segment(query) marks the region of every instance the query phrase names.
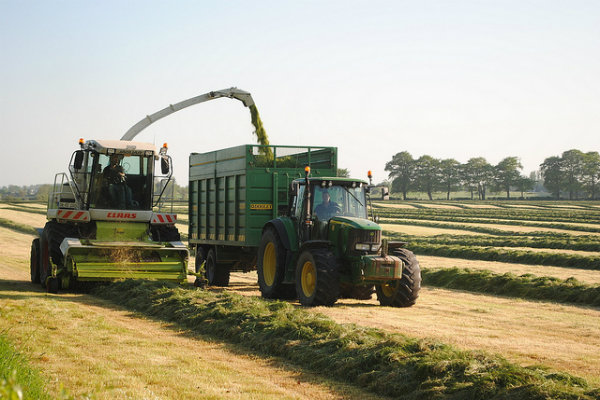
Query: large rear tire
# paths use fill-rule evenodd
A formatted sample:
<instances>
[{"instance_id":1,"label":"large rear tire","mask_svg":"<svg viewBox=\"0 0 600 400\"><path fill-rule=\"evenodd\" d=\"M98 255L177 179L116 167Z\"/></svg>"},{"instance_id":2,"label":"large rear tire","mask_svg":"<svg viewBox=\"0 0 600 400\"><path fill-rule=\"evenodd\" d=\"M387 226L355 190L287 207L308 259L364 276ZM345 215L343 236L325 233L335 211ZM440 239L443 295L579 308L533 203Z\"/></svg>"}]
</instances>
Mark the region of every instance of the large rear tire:
<instances>
[{"instance_id":1,"label":"large rear tire","mask_svg":"<svg viewBox=\"0 0 600 400\"><path fill-rule=\"evenodd\" d=\"M392 251L393 255L398 257L403 261L404 265L402 272L402 279L388 282L376 286L377 297L381 306L402 307L409 307L415 304L418 297L421 285L421 272L419 264L414 254L409 250L400 248Z\"/></svg>"},{"instance_id":2,"label":"large rear tire","mask_svg":"<svg viewBox=\"0 0 600 400\"><path fill-rule=\"evenodd\" d=\"M208 252L206 256L205 269L205 276L209 285L213 286L217 286L226 287L229 285L230 275L230 271L229 267L225 265L221 265L217 264L215 251L212 247Z\"/></svg>"},{"instance_id":3,"label":"large rear tire","mask_svg":"<svg viewBox=\"0 0 600 400\"><path fill-rule=\"evenodd\" d=\"M333 305L338 299L340 290L339 273L335 257L332 252L327 249L319 248L304 250L299 256L296 268L295 278L297 296L301 304L307 306L316 306L320 305L329 306Z\"/></svg>"},{"instance_id":4,"label":"large rear tire","mask_svg":"<svg viewBox=\"0 0 600 400\"><path fill-rule=\"evenodd\" d=\"M57 266L59 270L57 273L65 273L61 271L64 266L64 258L60 249L60 245L66 237L78 237L78 230L76 226L66 223L62 224L55 221L48 221L45 226L40 237L40 261L39 265L40 275L40 283L42 287L50 290L56 287L60 288L60 282L51 287L47 287L48 278L53 277L52 272L53 264Z\"/></svg>"},{"instance_id":5,"label":"large rear tire","mask_svg":"<svg viewBox=\"0 0 600 400\"><path fill-rule=\"evenodd\" d=\"M286 250L281 241L278 234L272 228L267 228L262 236L257 255L257 266L258 284L263 298L289 298L294 297L294 289L293 285L282 284L285 273Z\"/></svg>"},{"instance_id":6,"label":"large rear tire","mask_svg":"<svg viewBox=\"0 0 600 400\"><path fill-rule=\"evenodd\" d=\"M36 237L32 242L30 257L30 266L31 282L35 284L40 282L40 239Z\"/></svg>"}]
</instances>

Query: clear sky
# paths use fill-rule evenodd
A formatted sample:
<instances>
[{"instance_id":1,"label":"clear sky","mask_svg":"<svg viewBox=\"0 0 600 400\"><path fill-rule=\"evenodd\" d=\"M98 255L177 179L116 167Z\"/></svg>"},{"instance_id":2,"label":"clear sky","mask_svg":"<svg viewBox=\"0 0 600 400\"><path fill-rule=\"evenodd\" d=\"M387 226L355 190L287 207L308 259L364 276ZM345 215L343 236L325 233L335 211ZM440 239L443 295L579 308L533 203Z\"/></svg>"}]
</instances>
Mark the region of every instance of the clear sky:
<instances>
[{"instance_id":1,"label":"clear sky","mask_svg":"<svg viewBox=\"0 0 600 400\"><path fill-rule=\"evenodd\" d=\"M117 139L138 120L170 104L213 90L234 86L252 92L272 144L326 145L339 147L339 166L350 169L352 175L363 179L371 168L377 183L387 177L384 167L394 154L406 150L416 158L425 154L438 158L454 158L461 162L481 155L494 165L507 156L520 156L526 174L536 169L544 159L570 149L600 152L600 1L376 1L68 1L0 1L0 127L2 146L0 185L51 183L55 173L64 171L79 139ZM140 134L135 140L169 144L178 183L186 185L188 154L255 142L249 111L236 100L220 99L186 109L161 120Z\"/></svg>"}]
</instances>

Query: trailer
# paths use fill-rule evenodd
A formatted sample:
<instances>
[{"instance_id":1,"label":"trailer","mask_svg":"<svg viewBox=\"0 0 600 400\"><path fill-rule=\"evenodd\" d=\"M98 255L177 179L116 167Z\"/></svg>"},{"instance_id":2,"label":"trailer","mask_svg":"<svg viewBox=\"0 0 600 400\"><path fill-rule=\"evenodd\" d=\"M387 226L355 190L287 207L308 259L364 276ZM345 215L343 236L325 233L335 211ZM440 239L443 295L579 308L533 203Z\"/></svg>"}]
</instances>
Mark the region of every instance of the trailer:
<instances>
[{"instance_id":1,"label":"trailer","mask_svg":"<svg viewBox=\"0 0 600 400\"><path fill-rule=\"evenodd\" d=\"M196 273L205 261L205 276L209 285L228 286L230 271L248 271L255 268L258 248L261 240L263 228L268 221L286 213L289 207L288 194L290 183L295 179L303 176L305 166L310 166L314 176L335 176L337 172L337 148L332 147L242 145L234 147L200 154L192 153L189 160L189 246L196 249Z\"/></svg>"}]
</instances>

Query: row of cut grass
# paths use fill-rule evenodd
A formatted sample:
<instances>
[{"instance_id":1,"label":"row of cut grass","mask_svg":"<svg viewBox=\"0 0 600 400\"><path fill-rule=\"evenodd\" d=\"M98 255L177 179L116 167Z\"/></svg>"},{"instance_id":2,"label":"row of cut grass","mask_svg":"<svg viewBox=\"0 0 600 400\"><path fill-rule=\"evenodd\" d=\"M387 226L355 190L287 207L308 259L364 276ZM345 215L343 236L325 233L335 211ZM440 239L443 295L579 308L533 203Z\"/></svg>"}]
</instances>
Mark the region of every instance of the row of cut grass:
<instances>
[{"instance_id":1,"label":"row of cut grass","mask_svg":"<svg viewBox=\"0 0 600 400\"><path fill-rule=\"evenodd\" d=\"M282 357L304 369L329 376L338 380L363 387L379 394L407 398L453 398L498 399L503 398L526 399L539 398L590 399L600 395L600 389L590 388L586 381L568 374L552 372L540 367L522 367L511 363L500 357L478 352L458 350L448 345L353 325L341 325L324 316L295 307L287 302L271 301L224 292L220 293L182 288L171 284L153 282L126 281L95 288L95 294L136 311L158 319L176 323L180 326L198 333L210 335L220 340L236 343L261 355Z\"/></svg>"},{"instance_id":2,"label":"row of cut grass","mask_svg":"<svg viewBox=\"0 0 600 400\"><path fill-rule=\"evenodd\" d=\"M50 399L50 396L46 393L43 380L38 371L33 369L26 358L16 350L14 346L9 340L4 333L0 333L0 399L6 399L13 400L22 399Z\"/></svg>"},{"instance_id":3,"label":"row of cut grass","mask_svg":"<svg viewBox=\"0 0 600 400\"><path fill-rule=\"evenodd\" d=\"M404 225L419 226L437 228L443 229L460 230L498 236L544 237L565 238L575 237L574 236L566 232L542 231L522 232L510 230L506 230L482 226L435 222L431 221L425 221L413 220L409 221L395 220L386 221L379 221L385 224ZM387 232L393 235L398 235L394 232Z\"/></svg>"},{"instance_id":4,"label":"row of cut grass","mask_svg":"<svg viewBox=\"0 0 600 400\"><path fill-rule=\"evenodd\" d=\"M37 233L34 227L28 225L20 224L11 220L6 219L4 218L0 218L0 226L15 231L28 234L37 234Z\"/></svg>"},{"instance_id":5,"label":"row of cut grass","mask_svg":"<svg viewBox=\"0 0 600 400\"><path fill-rule=\"evenodd\" d=\"M423 285L474 292L537 300L544 300L557 302L572 303L593 306L600 306L600 286L587 285L573 278L563 280L558 278L545 276L541 277L528 274L518 276L512 273L496 274L487 270L476 270L465 268L450 268L446 269L422 269Z\"/></svg>"},{"instance_id":6,"label":"row of cut grass","mask_svg":"<svg viewBox=\"0 0 600 400\"><path fill-rule=\"evenodd\" d=\"M430 255L454 258L472 259L490 261L497 261L522 264L554 266L596 270L600 270L600 256L583 256L575 254L555 253L533 251L515 250L487 247L437 244L415 241L411 241L408 247L417 254Z\"/></svg>"},{"instance_id":7,"label":"row of cut grass","mask_svg":"<svg viewBox=\"0 0 600 400\"><path fill-rule=\"evenodd\" d=\"M596 252L600 251L600 241L598 237L590 236L554 237L512 237L510 236L496 237L460 235L453 235L441 234L443 235L430 236L426 237L420 236L412 236L404 235L403 239L409 241L415 241L427 243L448 244L467 246L508 247L522 247L552 249L574 250L579 251L592 251Z\"/></svg>"}]
</instances>

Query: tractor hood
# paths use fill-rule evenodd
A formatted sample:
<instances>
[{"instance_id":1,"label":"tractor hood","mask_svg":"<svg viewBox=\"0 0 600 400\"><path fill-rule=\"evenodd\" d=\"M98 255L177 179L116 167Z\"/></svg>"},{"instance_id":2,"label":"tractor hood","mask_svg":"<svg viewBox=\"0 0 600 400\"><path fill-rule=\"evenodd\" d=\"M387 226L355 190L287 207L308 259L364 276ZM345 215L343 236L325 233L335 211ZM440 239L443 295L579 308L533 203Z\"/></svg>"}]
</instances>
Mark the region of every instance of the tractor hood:
<instances>
[{"instance_id":1,"label":"tractor hood","mask_svg":"<svg viewBox=\"0 0 600 400\"><path fill-rule=\"evenodd\" d=\"M381 230L381 227L373 221L367 219L355 217L335 216L329 220L330 224L341 224L348 225L353 228L361 229L366 230Z\"/></svg>"}]
</instances>

